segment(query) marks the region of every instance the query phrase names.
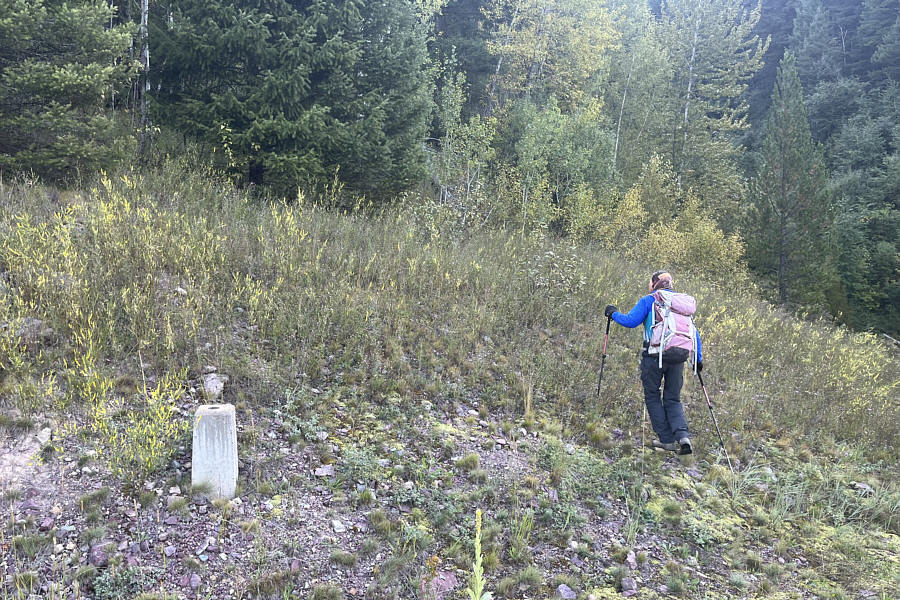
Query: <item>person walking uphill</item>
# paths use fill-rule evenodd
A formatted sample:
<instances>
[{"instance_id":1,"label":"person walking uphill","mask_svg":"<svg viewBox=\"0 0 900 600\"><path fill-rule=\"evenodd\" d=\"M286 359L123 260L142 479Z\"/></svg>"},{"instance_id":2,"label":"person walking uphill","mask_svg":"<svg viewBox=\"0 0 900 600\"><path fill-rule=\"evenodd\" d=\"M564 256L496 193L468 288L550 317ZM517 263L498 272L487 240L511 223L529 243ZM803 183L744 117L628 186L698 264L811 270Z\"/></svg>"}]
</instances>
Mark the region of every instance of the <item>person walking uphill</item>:
<instances>
[{"instance_id":1,"label":"person walking uphill","mask_svg":"<svg viewBox=\"0 0 900 600\"><path fill-rule=\"evenodd\" d=\"M672 275L664 271L657 271L652 275L649 286L650 293L639 300L627 314L620 313L615 305L607 305L605 315L620 325L631 328L644 324L644 342L640 366L645 402L653 428L659 438L653 446L681 454L689 454L693 452L688 426L680 398L683 381L683 365L690 359L695 373L702 371L703 367L700 336L693 323L693 316L696 306L694 298L688 295L674 292Z\"/></svg>"}]
</instances>

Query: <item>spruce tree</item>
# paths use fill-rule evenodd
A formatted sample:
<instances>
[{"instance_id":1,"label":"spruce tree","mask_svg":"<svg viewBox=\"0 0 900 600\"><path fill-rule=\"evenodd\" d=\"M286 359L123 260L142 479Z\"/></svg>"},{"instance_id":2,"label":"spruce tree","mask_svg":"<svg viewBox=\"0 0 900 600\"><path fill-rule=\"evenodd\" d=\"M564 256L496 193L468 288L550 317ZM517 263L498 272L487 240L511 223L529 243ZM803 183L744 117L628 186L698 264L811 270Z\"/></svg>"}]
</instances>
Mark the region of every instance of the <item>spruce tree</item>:
<instances>
[{"instance_id":1,"label":"spruce tree","mask_svg":"<svg viewBox=\"0 0 900 600\"><path fill-rule=\"evenodd\" d=\"M827 179L822 149L811 137L795 56L789 51L782 60L778 70L766 124L762 150L762 165L753 182L754 207L752 232L748 241L751 266L774 282L777 300L782 303L821 304L834 301L836 278L833 249L831 242L832 212L826 187Z\"/></svg>"},{"instance_id":2,"label":"spruce tree","mask_svg":"<svg viewBox=\"0 0 900 600\"><path fill-rule=\"evenodd\" d=\"M55 0L4 0L0 5L0 171L29 171L51 179L67 179L104 167L109 167L128 156L133 141L128 132L119 129L109 106L112 95L125 87L134 74L134 66L126 57L131 34L127 26L108 27L114 8L102 0L89 0L66 2Z\"/></svg>"},{"instance_id":3,"label":"spruce tree","mask_svg":"<svg viewBox=\"0 0 900 600\"><path fill-rule=\"evenodd\" d=\"M428 82L424 73L426 54L424 33L411 3L400 0L183 0L168 14L156 13L151 34L156 58L152 87L163 119L185 133L208 144L241 181L269 186L286 195L330 180L336 175L355 192L378 196L394 192L421 177L424 161L422 146L429 109Z\"/></svg>"}]
</instances>

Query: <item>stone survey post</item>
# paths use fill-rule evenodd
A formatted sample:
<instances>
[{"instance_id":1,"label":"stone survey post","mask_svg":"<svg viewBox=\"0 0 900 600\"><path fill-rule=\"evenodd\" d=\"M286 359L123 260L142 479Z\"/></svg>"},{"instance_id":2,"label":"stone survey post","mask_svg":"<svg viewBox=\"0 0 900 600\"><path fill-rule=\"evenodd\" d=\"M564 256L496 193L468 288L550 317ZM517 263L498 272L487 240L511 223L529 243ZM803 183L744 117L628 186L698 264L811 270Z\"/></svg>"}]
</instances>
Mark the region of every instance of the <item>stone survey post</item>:
<instances>
[{"instance_id":1,"label":"stone survey post","mask_svg":"<svg viewBox=\"0 0 900 600\"><path fill-rule=\"evenodd\" d=\"M218 404L216 405L203 405L198 408L195 415L193 431L192 464L192 485L208 487L212 497L230 499L235 496L238 471L237 444L235 408L232 404Z\"/></svg>"}]
</instances>

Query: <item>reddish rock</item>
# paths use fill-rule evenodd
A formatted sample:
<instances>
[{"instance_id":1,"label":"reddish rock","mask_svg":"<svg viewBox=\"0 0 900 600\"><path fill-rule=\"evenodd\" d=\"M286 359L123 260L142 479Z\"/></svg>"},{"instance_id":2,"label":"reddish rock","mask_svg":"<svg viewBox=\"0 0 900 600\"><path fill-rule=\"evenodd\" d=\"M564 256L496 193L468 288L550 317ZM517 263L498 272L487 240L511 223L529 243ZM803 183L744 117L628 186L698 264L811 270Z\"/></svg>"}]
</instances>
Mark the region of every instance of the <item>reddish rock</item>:
<instances>
[{"instance_id":1,"label":"reddish rock","mask_svg":"<svg viewBox=\"0 0 900 600\"><path fill-rule=\"evenodd\" d=\"M429 581L423 579L421 585L422 597L431 598L435 600L443 600L451 595L454 590L459 586L459 582L455 574L445 571L438 571L433 579Z\"/></svg>"}]
</instances>

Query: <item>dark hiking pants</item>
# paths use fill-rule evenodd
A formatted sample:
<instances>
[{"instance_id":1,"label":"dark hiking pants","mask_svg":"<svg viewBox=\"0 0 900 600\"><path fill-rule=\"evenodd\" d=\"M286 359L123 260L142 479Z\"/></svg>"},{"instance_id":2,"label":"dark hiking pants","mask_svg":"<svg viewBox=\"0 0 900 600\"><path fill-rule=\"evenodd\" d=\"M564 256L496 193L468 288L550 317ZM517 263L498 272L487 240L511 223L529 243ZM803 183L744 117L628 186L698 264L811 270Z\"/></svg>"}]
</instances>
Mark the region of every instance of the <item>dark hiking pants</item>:
<instances>
[{"instance_id":1,"label":"dark hiking pants","mask_svg":"<svg viewBox=\"0 0 900 600\"><path fill-rule=\"evenodd\" d=\"M671 362L664 360L660 369L658 356L644 353L641 359L641 377L646 405L653 428L662 443L672 443L690 435L680 397L683 380L683 361ZM661 382L663 387L661 395L660 390Z\"/></svg>"}]
</instances>

